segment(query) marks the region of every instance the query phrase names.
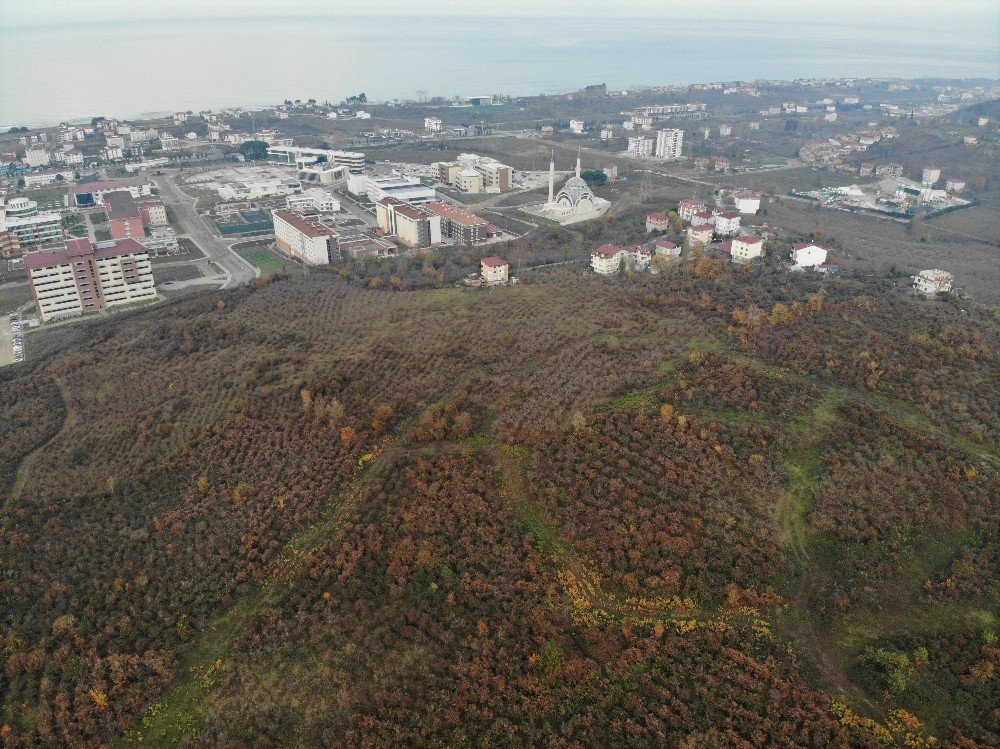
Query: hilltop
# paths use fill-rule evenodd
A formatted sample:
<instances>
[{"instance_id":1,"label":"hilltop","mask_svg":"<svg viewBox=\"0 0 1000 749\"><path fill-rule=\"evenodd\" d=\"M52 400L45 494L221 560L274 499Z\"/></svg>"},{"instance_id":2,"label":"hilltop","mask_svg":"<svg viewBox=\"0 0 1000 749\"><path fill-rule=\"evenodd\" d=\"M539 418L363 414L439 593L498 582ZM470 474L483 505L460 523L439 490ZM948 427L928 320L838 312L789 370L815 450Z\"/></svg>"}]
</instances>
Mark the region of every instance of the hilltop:
<instances>
[{"instance_id":1,"label":"hilltop","mask_svg":"<svg viewBox=\"0 0 1000 749\"><path fill-rule=\"evenodd\" d=\"M669 274L606 280L556 276L480 294L452 289L374 290L324 271L191 298L47 333L29 364L0 370L0 585L2 734L6 746L852 746L1000 745L1000 586L1000 321L994 312L953 301L923 301L857 281L706 264Z\"/></svg>"}]
</instances>

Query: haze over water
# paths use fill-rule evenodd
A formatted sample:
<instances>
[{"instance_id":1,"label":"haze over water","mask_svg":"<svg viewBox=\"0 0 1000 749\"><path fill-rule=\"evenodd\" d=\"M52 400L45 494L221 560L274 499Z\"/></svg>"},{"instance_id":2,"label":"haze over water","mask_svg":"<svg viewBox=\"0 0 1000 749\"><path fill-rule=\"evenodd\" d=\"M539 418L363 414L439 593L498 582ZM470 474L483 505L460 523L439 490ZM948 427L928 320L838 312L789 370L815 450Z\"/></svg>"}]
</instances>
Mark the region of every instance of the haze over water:
<instances>
[{"instance_id":1,"label":"haze over water","mask_svg":"<svg viewBox=\"0 0 1000 749\"><path fill-rule=\"evenodd\" d=\"M103 15L101 3L77 3L70 21L55 15L36 21L24 13L12 14L4 1L0 39L0 126L52 124L62 120L96 115L133 117L152 112L273 104L285 99L338 100L364 90L371 101L415 97L419 89L432 96L557 93L604 81L616 89L641 84L674 84L737 79L814 77L1000 77L997 34L1000 4L980 4L981 13L954 14L945 26L935 16L886 12L885 23L876 31L851 21L849 11L842 18L782 19L780 13L715 14L708 2L703 13L687 11L680 17L614 14L614 6L570 19L524 15L483 18L463 13L415 15L417 3L402 6L405 20L356 14L337 16L335 3L321 7L301 0L290 0L279 17L227 6L233 17L127 18Z\"/></svg>"}]
</instances>

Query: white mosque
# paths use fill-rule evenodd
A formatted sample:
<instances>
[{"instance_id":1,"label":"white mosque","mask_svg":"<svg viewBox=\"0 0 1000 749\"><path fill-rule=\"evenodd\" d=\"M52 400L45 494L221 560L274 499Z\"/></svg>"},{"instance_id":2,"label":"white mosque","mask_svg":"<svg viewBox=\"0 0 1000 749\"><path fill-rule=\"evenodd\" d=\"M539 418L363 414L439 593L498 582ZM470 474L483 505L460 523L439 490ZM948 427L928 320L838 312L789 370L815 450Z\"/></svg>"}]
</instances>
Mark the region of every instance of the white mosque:
<instances>
[{"instance_id":1,"label":"white mosque","mask_svg":"<svg viewBox=\"0 0 1000 749\"><path fill-rule=\"evenodd\" d=\"M545 204L528 209L531 213L553 220L565 225L597 218L604 214L610 206L610 202L596 196L581 176L581 161L578 153L575 176L570 177L555 195L555 165L554 153L550 163L548 200Z\"/></svg>"}]
</instances>

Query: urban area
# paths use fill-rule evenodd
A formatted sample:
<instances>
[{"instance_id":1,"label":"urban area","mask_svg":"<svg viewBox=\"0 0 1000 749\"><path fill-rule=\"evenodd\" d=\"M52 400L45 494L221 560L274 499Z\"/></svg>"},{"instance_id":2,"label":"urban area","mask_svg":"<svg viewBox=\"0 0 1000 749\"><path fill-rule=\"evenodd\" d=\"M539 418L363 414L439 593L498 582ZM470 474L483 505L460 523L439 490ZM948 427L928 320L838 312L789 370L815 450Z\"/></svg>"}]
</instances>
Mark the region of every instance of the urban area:
<instances>
[{"instance_id":1,"label":"urban area","mask_svg":"<svg viewBox=\"0 0 1000 749\"><path fill-rule=\"evenodd\" d=\"M265 110L180 111L140 122L98 117L42 129L14 127L0 138L3 202L0 208L0 302L6 320L0 347L3 363L26 359L25 332L95 314L108 314L213 287L231 288L274 273L304 273L323 266L354 268L425 254L442 271L441 280L472 289L492 289L558 266L601 275L668 272L679 263L769 264L795 273L892 275L894 285L925 295L990 295L996 280L968 270L984 252L996 247L996 222L986 207L999 187L990 178L999 139L995 83L835 79L714 83L615 91L600 83L557 97L516 97L495 95L369 102L363 93L339 102L287 100ZM556 238L568 239L560 255L538 251Z\"/></svg>"}]
</instances>

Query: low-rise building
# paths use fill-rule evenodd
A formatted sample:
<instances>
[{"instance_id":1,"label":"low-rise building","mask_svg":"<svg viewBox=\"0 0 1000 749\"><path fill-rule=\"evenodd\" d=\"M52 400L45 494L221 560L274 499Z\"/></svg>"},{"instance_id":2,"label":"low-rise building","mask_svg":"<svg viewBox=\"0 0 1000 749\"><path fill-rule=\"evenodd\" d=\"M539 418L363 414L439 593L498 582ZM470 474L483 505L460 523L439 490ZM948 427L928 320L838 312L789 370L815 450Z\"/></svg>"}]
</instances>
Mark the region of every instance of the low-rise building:
<instances>
[{"instance_id":1,"label":"low-rise building","mask_svg":"<svg viewBox=\"0 0 1000 749\"><path fill-rule=\"evenodd\" d=\"M26 189L30 189L52 185L61 182L70 182L74 181L75 176L72 170L66 169L55 169L36 172L26 172L21 177L24 181Z\"/></svg>"},{"instance_id":2,"label":"low-rise building","mask_svg":"<svg viewBox=\"0 0 1000 749\"><path fill-rule=\"evenodd\" d=\"M94 244L87 239L68 240L62 249L28 252L24 258L39 316L44 321L96 311L108 307L156 298L155 285L147 248L132 238Z\"/></svg>"},{"instance_id":3,"label":"low-rise building","mask_svg":"<svg viewBox=\"0 0 1000 749\"><path fill-rule=\"evenodd\" d=\"M681 254L681 247L675 243L665 239L658 239L653 242L655 255L657 256L670 257L679 257Z\"/></svg>"},{"instance_id":4,"label":"low-rise building","mask_svg":"<svg viewBox=\"0 0 1000 749\"><path fill-rule=\"evenodd\" d=\"M743 263L762 256L763 252L763 242L761 238L747 235L744 235L733 238L730 248L732 260L738 263Z\"/></svg>"},{"instance_id":5,"label":"low-rise building","mask_svg":"<svg viewBox=\"0 0 1000 749\"><path fill-rule=\"evenodd\" d=\"M713 236L714 228L712 224L693 224L687 228L687 238L690 245L692 246L700 244L704 246L711 242Z\"/></svg>"},{"instance_id":6,"label":"low-rise building","mask_svg":"<svg viewBox=\"0 0 1000 749\"><path fill-rule=\"evenodd\" d=\"M749 191L742 191L735 194L736 207L740 214L749 215L754 215L760 210L761 195L760 193Z\"/></svg>"},{"instance_id":7,"label":"low-rise building","mask_svg":"<svg viewBox=\"0 0 1000 749\"><path fill-rule=\"evenodd\" d=\"M585 124L583 120L571 119L569 122L569 128L571 133L576 134L584 134Z\"/></svg>"},{"instance_id":8,"label":"low-rise building","mask_svg":"<svg viewBox=\"0 0 1000 749\"><path fill-rule=\"evenodd\" d=\"M435 190L425 185L417 178L394 176L388 176L376 177L352 174L347 183L348 191L354 195L363 196L373 203L387 197L392 197L410 204L423 204L437 200L437 194Z\"/></svg>"},{"instance_id":9,"label":"low-rise building","mask_svg":"<svg viewBox=\"0 0 1000 749\"><path fill-rule=\"evenodd\" d=\"M308 219L287 209L274 209L272 213L276 245L284 253L309 265L325 265L339 258L338 235L333 229L317 221Z\"/></svg>"},{"instance_id":10,"label":"low-rise building","mask_svg":"<svg viewBox=\"0 0 1000 749\"><path fill-rule=\"evenodd\" d=\"M814 267L820 266L826 263L828 252L827 250L813 243L798 243L793 245L792 256L792 261L795 266L803 268Z\"/></svg>"},{"instance_id":11,"label":"low-rise building","mask_svg":"<svg viewBox=\"0 0 1000 749\"><path fill-rule=\"evenodd\" d=\"M495 285L504 284L509 281L509 263L504 259L497 257L486 257L481 260L481 275L486 285Z\"/></svg>"},{"instance_id":12,"label":"low-rise building","mask_svg":"<svg viewBox=\"0 0 1000 749\"><path fill-rule=\"evenodd\" d=\"M242 181L221 184L217 190L219 197L226 201L241 200L255 200L271 197L283 197L301 191L301 184L298 180L273 178L264 180L252 181Z\"/></svg>"},{"instance_id":13,"label":"low-rise building","mask_svg":"<svg viewBox=\"0 0 1000 749\"><path fill-rule=\"evenodd\" d=\"M441 119L437 117L426 117L424 120L424 128L429 132L435 133L441 131L443 124Z\"/></svg>"},{"instance_id":14,"label":"low-rise building","mask_svg":"<svg viewBox=\"0 0 1000 749\"><path fill-rule=\"evenodd\" d=\"M104 205L108 220L109 230L114 240L133 238L141 240L144 236L144 227L141 213L135 200L127 190L110 192L104 196Z\"/></svg>"},{"instance_id":15,"label":"low-rise building","mask_svg":"<svg viewBox=\"0 0 1000 749\"><path fill-rule=\"evenodd\" d=\"M605 244L593 251L591 255L591 266L594 272L603 275L612 275L619 272L626 252L626 248L610 244Z\"/></svg>"},{"instance_id":16,"label":"low-rise building","mask_svg":"<svg viewBox=\"0 0 1000 749\"><path fill-rule=\"evenodd\" d=\"M681 219L686 222L692 222L696 214L707 211L707 205L702 201L691 199L684 199L679 202L678 209L678 214Z\"/></svg>"},{"instance_id":17,"label":"low-rise building","mask_svg":"<svg viewBox=\"0 0 1000 749\"><path fill-rule=\"evenodd\" d=\"M655 212L647 214L646 220L646 232L657 231L666 231L669 227L669 220L668 215L664 212Z\"/></svg>"},{"instance_id":18,"label":"low-rise building","mask_svg":"<svg viewBox=\"0 0 1000 749\"><path fill-rule=\"evenodd\" d=\"M732 135L732 126L728 124L724 124L719 126L719 131L720 137L728 137Z\"/></svg>"},{"instance_id":19,"label":"low-rise building","mask_svg":"<svg viewBox=\"0 0 1000 749\"><path fill-rule=\"evenodd\" d=\"M720 236L733 236L739 232L741 215L738 211L713 212L715 233Z\"/></svg>"},{"instance_id":20,"label":"low-rise building","mask_svg":"<svg viewBox=\"0 0 1000 749\"><path fill-rule=\"evenodd\" d=\"M50 161L50 155L47 149L43 147L37 148L28 148L25 153L25 163L31 168L35 168L49 165Z\"/></svg>"},{"instance_id":21,"label":"low-rise building","mask_svg":"<svg viewBox=\"0 0 1000 749\"><path fill-rule=\"evenodd\" d=\"M91 207L97 205L103 205L105 195L114 191L125 190L129 191L133 198L152 195L152 184L143 177L131 178L116 179L84 183L79 183L72 188L73 202L77 207Z\"/></svg>"},{"instance_id":22,"label":"low-rise building","mask_svg":"<svg viewBox=\"0 0 1000 749\"><path fill-rule=\"evenodd\" d=\"M340 201L327 191L319 188L309 188L298 194L286 196L286 207L291 210L302 211L314 210L320 213L328 213L339 212L341 208Z\"/></svg>"},{"instance_id":23,"label":"low-rise building","mask_svg":"<svg viewBox=\"0 0 1000 749\"><path fill-rule=\"evenodd\" d=\"M916 291L928 295L934 295L951 291L953 286L954 278L953 274L939 269L921 270L913 279L913 284Z\"/></svg>"}]
</instances>

